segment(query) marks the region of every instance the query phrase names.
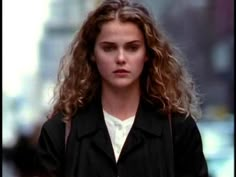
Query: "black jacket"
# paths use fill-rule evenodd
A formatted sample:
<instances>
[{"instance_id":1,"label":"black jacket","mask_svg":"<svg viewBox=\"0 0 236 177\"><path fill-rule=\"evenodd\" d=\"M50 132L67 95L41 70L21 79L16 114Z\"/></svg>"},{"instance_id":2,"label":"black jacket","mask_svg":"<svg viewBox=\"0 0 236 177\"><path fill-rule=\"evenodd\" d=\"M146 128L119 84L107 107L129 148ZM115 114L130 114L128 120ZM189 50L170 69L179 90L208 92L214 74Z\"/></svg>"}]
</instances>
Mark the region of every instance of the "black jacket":
<instances>
[{"instance_id":1,"label":"black jacket","mask_svg":"<svg viewBox=\"0 0 236 177\"><path fill-rule=\"evenodd\" d=\"M72 120L71 129L66 148L65 147L65 125L62 121L63 116L59 114L53 118L44 123L39 139L38 146L37 166L42 176L46 177L50 176L65 177L158 177L208 177L207 166L205 158L202 149L202 143L200 133L194 120L190 116L186 119L182 115L172 114L172 137L171 134L170 125L167 116L161 113L153 106L143 100L140 102L134 123L129 133L124 145L117 163L116 163L110 138L104 119L100 100L94 100L87 107L80 109Z\"/></svg>"}]
</instances>

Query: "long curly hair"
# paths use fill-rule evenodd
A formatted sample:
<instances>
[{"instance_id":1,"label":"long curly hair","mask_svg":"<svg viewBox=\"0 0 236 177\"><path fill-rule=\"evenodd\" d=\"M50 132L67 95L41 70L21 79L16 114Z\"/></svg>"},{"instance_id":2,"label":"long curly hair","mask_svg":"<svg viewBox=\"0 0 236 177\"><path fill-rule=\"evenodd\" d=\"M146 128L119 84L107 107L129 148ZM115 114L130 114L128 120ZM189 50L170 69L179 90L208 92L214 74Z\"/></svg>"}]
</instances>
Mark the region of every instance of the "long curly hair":
<instances>
[{"instance_id":1,"label":"long curly hair","mask_svg":"<svg viewBox=\"0 0 236 177\"><path fill-rule=\"evenodd\" d=\"M166 113L174 112L181 113L194 118L198 118L201 114L198 94L197 94L193 80L187 71L182 59L177 54L175 48L172 47L155 22L148 10L140 4L126 0L106 0L98 6L95 10L90 13L73 40L67 52L64 56L61 61L57 79L57 83L54 92L53 101L54 105L51 112L48 116L49 119L59 112L64 114L64 121L70 120L78 109L83 107L91 101L93 97L100 93L101 85L101 77L94 62L91 61L91 57L93 56L95 41L101 30L102 25L107 22L117 19L123 22L131 22L137 25L143 33L145 41L148 60L145 64L141 77L141 93L146 100L151 103L161 105L161 110Z\"/></svg>"}]
</instances>

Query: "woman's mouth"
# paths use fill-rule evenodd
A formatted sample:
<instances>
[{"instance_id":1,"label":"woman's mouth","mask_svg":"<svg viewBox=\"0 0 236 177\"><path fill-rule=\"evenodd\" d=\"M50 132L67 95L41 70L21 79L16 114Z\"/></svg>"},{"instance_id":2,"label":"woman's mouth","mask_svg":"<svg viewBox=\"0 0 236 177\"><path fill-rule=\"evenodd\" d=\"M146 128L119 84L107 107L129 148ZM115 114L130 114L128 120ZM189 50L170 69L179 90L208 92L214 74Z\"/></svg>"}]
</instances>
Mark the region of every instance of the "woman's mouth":
<instances>
[{"instance_id":1,"label":"woman's mouth","mask_svg":"<svg viewBox=\"0 0 236 177\"><path fill-rule=\"evenodd\" d=\"M130 74L130 72L124 69L117 69L119 70L114 70L116 71L112 72L118 76L123 77L121 76L126 76L129 72Z\"/></svg>"}]
</instances>

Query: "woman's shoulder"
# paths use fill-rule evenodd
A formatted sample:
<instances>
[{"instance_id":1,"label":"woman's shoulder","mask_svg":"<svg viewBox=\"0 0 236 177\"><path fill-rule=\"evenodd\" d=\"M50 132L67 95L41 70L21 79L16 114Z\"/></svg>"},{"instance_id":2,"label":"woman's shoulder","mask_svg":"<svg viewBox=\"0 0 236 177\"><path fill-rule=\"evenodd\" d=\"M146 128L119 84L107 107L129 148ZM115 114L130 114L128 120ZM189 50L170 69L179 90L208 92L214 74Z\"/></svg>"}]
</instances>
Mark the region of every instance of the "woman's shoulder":
<instances>
[{"instance_id":1,"label":"woman's shoulder","mask_svg":"<svg viewBox=\"0 0 236 177\"><path fill-rule=\"evenodd\" d=\"M172 118L172 129L174 141L175 145L181 145L181 147L187 145L188 143L193 144L191 143L196 144L202 145L200 132L195 119L190 115L191 116L187 116L183 114L175 114Z\"/></svg>"},{"instance_id":2,"label":"woman's shoulder","mask_svg":"<svg viewBox=\"0 0 236 177\"><path fill-rule=\"evenodd\" d=\"M208 176L206 159L205 158L203 151L203 145L201 135L199 130L195 119L191 116L186 116L182 114L178 114L174 116L173 116L172 120L173 140L174 154L176 174L178 176L199 176L204 177Z\"/></svg>"},{"instance_id":3,"label":"woman's shoulder","mask_svg":"<svg viewBox=\"0 0 236 177\"><path fill-rule=\"evenodd\" d=\"M65 131L65 124L63 121L63 114L61 114L59 113L49 119L48 119L42 124L41 131L39 138L39 145L46 144L52 144L56 147L58 147L62 152L63 150L63 146L60 145L64 143Z\"/></svg>"},{"instance_id":4,"label":"woman's shoulder","mask_svg":"<svg viewBox=\"0 0 236 177\"><path fill-rule=\"evenodd\" d=\"M188 128L192 128L198 125L196 123L196 119L194 119L191 115L187 116L186 114L179 113L175 113L173 114L171 119L173 128L181 128L179 129Z\"/></svg>"},{"instance_id":5,"label":"woman's shoulder","mask_svg":"<svg viewBox=\"0 0 236 177\"><path fill-rule=\"evenodd\" d=\"M50 131L58 131L62 129L64 130L65 122L64 124L63 117L64 117L62 113L58 113L56 114L50 118L45 121L42 126L42 128L47 130Z\"/></svg>"}]
</instances>

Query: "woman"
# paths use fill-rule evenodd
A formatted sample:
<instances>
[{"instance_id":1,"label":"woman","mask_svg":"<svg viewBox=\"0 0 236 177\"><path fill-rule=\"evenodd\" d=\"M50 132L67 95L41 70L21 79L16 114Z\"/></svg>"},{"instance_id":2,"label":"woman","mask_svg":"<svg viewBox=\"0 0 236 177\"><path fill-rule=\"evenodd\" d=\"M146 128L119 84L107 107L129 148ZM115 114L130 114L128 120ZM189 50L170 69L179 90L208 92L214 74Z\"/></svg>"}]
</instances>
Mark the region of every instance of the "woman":
<instances>
[{"instance_id":1,"label":"woman","mask_svg":"<svg viewBox=\"0 0 236 177\"><path fill-rule=\"evenodd\" d=\"M193 83L184 66L176 56L169 43L164 39L149 13L144 7L139 4L124 0L110 0L104 2L88 16L74 40L68 53L63 59L58 77L57 89L54 96L54 106L49 118L42 128L38 145L38 165L41 176L90 177L182 177L204 177L208 176L206 161L202 149L202 143L200 133L194 120L200 116L198 100ZM70 134L67 139L67 129ZM66 125L70 125L68 130Z\"/></svg>"}]
</instances>

